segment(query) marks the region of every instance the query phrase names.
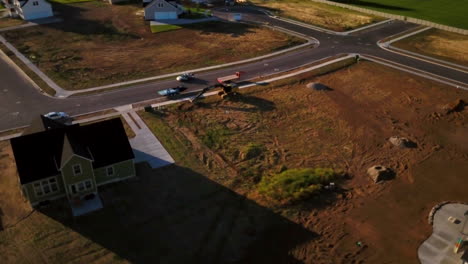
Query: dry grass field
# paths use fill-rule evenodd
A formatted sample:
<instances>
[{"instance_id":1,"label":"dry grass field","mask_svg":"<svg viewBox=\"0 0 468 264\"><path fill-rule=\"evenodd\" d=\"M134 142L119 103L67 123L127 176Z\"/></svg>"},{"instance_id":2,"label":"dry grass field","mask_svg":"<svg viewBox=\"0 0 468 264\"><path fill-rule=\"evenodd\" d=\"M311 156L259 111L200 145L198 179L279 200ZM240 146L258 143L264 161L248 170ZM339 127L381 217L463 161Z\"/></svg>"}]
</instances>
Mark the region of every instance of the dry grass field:
<instances>
[{"instance_id":1,"label":"dry grass field","mask_svg":"<svg viewBox=\"0 0 468 264\"><path fill-rule=\"evenodd\" d=\"M26 23L27 22L19 18L11 18L7 17L5 18L0 18L0 28L4 28L9 27L21 25Z\"/></svg>"},{"instance_id":2,"label":"dry grass field","mask_svg":"<svg viewBox=\"0 0 468 264\"><path fill-rule=\"evenodd\" d=\"M464 180L468 166L468 108L458 100L468 102L468 93L373 63L362 61L357 64L326 74L304 74L268 85L249 88L233 99L222 101L215 97L206 98L195 104L186 103L171 106L153 113L140 112L142 117L176 161L176 165L153 170L142 164L137 166L137 179L99 189L104 209L76 219L71 218L66 201L59 201L47 208L40 209L24 220L0 232L0 254L7 263L267 263L347 264L352 263L419 263L416 254L418 246L433 231L426 219L432 206L443 200L468 200ZM278 204L257 191L257 183L285 169L315 167L337 168L346 171L346 177L337 180L339 187L335 192L324 191L305 201L292 204ZM0 206L5 214L0 218L9 225L29 212L26 207L20 212L10 211L22 199L9 184L11 198L1 198ZM396 172L395 178L380 184L373 183L366 174L367 168L377 164L388 166ZM388 142L388 138L395 135L408 137L416 143L416 148L398 148ZM15 177L10 155L1 155L1 178ZM331 87L330 91L318 91L305 87L308 82L318 82ZM363 247L355 245L361 240Z\"/></svg>"},{"instance_id":3,"label":"dry grass field","mask_svg":"<svg viewBox=\"0 0 468 264\"><path fill-rule=\"evenodd\" d=\"M270 29L242 24L217 22L188 25L180 30L155 34L151 33L149 23L144 21L136 12L141 9L140 5L108 5L100 1L65 5L55 4L54 8L65 18L63 22L7 32L1 34L58 84L66 89L75 90L162 74L235 61L262 55L301 43L306 41Z\"/></svg>"},{"instance_id":4,"label":"dry grass field","mask_svg":"<svg viewBox=\"0 0 468 264\"><path fill-rule=\"evenodd\" d=\"M335 31L347 31L383 20L384 19L375 16L325 4L318 3L306 0L276 0L272 1L264 0L254 0L252 3L259 6L267 8L271 11L278 12L278 15L308 23Z\"/></svg>"},{"instance_id":5,"label":"dry grass field","mask_svg":"<svg viewBox=\"0 0 468 264\"><path fill-rule=\"evenodd\" d=\"M468 36L463 35L436 29L430 29L421 33L391 44L397 47L428 56L433 57L466 66L468 66Z\"/></svg>"}]
</instances>

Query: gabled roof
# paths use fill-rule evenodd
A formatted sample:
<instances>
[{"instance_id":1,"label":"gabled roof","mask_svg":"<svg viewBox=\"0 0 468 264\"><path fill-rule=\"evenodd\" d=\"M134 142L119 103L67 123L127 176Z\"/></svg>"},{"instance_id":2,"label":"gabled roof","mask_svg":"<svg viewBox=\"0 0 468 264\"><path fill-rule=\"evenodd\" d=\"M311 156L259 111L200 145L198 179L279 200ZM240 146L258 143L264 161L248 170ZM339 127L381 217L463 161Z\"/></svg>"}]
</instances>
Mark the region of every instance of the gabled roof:
<instances>
[{"instance_id":1,"label":"gabled roof","mask_svg":"<svg viewBox=\"0 0 468 264\"><path fill-rule=\"evenodd\" d=\"M18 137L11 139L11 144L16 163L21 184L24 184L60 174L60 169L74 154L93 161L93 167L98 168L134 158L134 154L130 145L120 118L116 118L82 126L76 125L60 127Z\"/></svg>"},{"instance_id":2,"label":"gabled roof","mask_svg":"<svg viewBox=\"0 0 468 264\"><path fill-rule=\"evenodd\" d=\"M64 128L62 127L68 126L62 122L51 119L46 117L42 115L41 115L37 118L33 119L29 127L27 127L23 133L23 135L28 134L30 134L40 132L47 130L59 128Z\"/></svg>"},{"instance_id":3,"label":"gabled roof","mask_svg":"<svg viewBox=\"0 0 468 264\"><path fill-rule=\"evenodd\" d=\"M145 10L146 8L150 8L154 6L156 7L154 8L161 8L157 6L155 6L157 2L158 3L164 3L168 5L164 7L160 7L163 8L172 8L176 11L178 10L177 7L172 4L168 1L164 0L153 0L152 2L145 6Z\"/></svg>"}]
</instances>

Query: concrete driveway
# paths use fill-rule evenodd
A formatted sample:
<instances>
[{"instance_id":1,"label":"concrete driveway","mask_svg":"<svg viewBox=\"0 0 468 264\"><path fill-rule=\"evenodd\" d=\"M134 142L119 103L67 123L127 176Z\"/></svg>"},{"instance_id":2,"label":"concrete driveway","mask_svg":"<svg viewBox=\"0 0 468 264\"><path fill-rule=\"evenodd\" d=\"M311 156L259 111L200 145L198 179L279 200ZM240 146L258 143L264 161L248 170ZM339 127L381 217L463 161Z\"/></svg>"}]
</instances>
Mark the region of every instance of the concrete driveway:
<instances>
[{"instance_id":1,"label":"concrete driveway","mask_svg":"<svg viewBox=\"0 0 468 264\"><path fill-rule=\"evenodd\" d=\"M434 214L433 233L418 249L418 256L422 264L458 264L462 263L461 260L462 253L454 254L454 246L456 242L463 235L460 233L468 234L468 226L465 226L465 230L462 230L465 219L464 213L468 211L468 205L451 203L443 206ZM449 217L454 217L459 220L459 223L453 223L448 220Z\"/></svg>"}]
</instances>

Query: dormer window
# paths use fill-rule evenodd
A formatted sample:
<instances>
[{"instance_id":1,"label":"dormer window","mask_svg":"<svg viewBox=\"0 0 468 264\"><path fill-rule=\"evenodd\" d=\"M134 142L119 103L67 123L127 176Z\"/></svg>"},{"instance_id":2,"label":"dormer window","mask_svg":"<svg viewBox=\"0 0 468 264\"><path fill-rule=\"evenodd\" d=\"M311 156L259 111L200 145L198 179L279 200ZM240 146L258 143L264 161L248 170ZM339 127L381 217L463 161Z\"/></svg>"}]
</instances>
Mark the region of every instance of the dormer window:
<instances>
[{"instance_id":1,"label":"dormer window","mask_svg":"<svg viewBox=\"0 0 468 264\"><path fill-rule=\"evenodd\" d=\"M38 6L39 5L38 1L34 1L33 4L34 6Z\"/></svg>"},{"instance_id":2,"label":"dormer window","mask_svg":"<svg viewBox=\"0 0 468 264\"><path fill-rule=\"evenodd\" d=\"M82 169L80 164L77 164L73 165L73 170L74 176L81 175L82 173Z\"/></svg>"}]
</instances>

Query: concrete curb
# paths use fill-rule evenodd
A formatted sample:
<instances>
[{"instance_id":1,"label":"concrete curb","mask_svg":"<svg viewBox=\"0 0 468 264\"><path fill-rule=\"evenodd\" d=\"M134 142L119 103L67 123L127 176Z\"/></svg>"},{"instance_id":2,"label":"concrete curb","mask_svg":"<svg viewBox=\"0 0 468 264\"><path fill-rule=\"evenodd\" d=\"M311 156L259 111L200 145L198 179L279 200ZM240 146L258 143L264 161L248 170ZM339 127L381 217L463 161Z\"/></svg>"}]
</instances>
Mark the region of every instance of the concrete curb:
<instances>
[{"instance_id":1,"label":"concrete curb","mask_svg":"<svg viewBox=\"0 0 468 264\"><path fill-rule=\"evenodd\" d=\"M123 82L75 91L66 90L59 86L44 73L34 64L27 58L5 39L0 35L0 42L2 43L11 51L30 69L35 73L54 90L56 91L55 98L65 98L75 94L85 93L134 84L144 82L178 76L179 75L185 72L200 72L223 68L230 66L248 63L280 55L312 45L316 45L320 42L316 39L278 27L273 28L277 30L298 37L306 39L306 43L279 51L257 57L234 62L211 66L202 68L186 70L185 71L161 75ZM21 69L21 72L25 73ZM41 92L43 90L39 88Z\"/></svg>"},{"instance_id":2,"label":"concrete curb","mask_svg":"<svg viewBox=\"0 0 468 264\"><path fill-rule=\"evenodd\" d=\"M468 67L454 63L439 59L434 58L414 52L395 47L391 45L393 43L409 37L423 32L432 28L430 27L426 27L419 30L413 31L407 34L401 35L395 38L389 37L389 40L383 41L381 40L376 43L381 48L387 51L391 52L405 56L420 60L434 64L454 70L460 71L468 74Z\"/></svg>"},{"instance_id":3,"label":"concrete curb","mask_svg":"<svg viewBox=\"0 0 468 264\"><path fill-rule=\"evenodd\" d=\"M292 24L318 31L323 32L328 34L345 36L354 33L361 31L381 25L389 22L393 20L392 19L388 19L357 28L352 30L341 32L328 29L313 25L299 21L282 17L277 16L266 10L259 8L252 8L254 9L262 12L271 18Z\"/></svg>"},{"instance_id":4,"label":"concrete curb","mask_svg":"<svg viewBox=\"0 0 468 264\"><path fill-rule=\"evenodd\" d=\"M464 85L457 81L419 70L413 68L380 58L369 55L365 55L354 53L352 53L345 56L313 66L307 68L293 73L283 75L266 80L241 86L238 88L243 89L254 86L260 85L279 80L292 77L330 64L354 57L360 58L384 65L392 68L413 74L425 78L440 82L441 83L461 89L468 90ZM106 114L75 121L72 123L78 123L89 122L111 117L118 116L128 112L143 110L144 107L134 107L131 105L146 102L144 101L140 101L132 104L109 108L87 113L81 115L86 115L100 112L115 108L118 112ZM157 108L186 101L190 101L191 97L186 97L179 99L161 102L161 103L150 104L152 108ZM217 94L217 91L205 93L204 97L212 96ZM1 131L0 132L5 132L16 129L25 128L28 126L23 126ZM192 91L193 92L201 91L200 90ZM0 141L5 139L0 138ZM8 140L14 136L9 137ZM328 57L323 59L330 58Z\"/></svg>"},{"instance_id":5,"label":"concrete curb","mask_svg":"<svg viewBox=\"0 0 468 264\"><path fill-rule=\"evenodd\" d=\"M33 80L12 60L0 49L0 59L2 59L7 63L16 71L20 74L19 75L32 85L37 91L44 95L50 97L54 97L47 93ZM1 35L0 37L0 43L1 41Z\"/></svg>"}]
</instances>

